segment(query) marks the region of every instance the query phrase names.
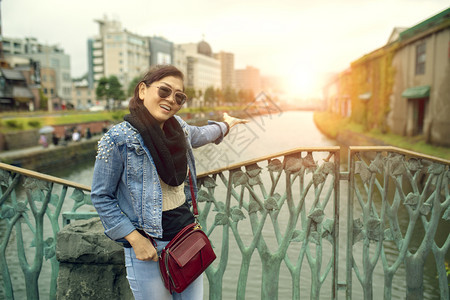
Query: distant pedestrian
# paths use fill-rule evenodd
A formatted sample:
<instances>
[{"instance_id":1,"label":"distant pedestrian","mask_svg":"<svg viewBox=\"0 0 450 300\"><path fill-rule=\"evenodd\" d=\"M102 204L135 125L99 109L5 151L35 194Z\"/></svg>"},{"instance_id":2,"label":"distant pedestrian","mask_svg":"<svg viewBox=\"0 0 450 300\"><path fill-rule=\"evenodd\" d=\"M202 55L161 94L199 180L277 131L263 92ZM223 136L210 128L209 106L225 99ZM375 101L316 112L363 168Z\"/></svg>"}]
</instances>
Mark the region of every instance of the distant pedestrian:
<instances>
[{"instance_id":1,"label":"distant pedestrian","mask_svg":"<svg viewBox=\"0 0 450 300\"><path fill-rule=\"evenodd\" d=\"M80 141L81 137L80 132L76 129L75 129L72 134L72 140L76 142Z\"/></svg>"},{"instance_id":2,"label":"distant pedestrian","mask_svg":"<svg viewBox=\"0 0 450 300\"><path fill-rule=\"evenodd\" d=\"M66 144L72 139L72 135L70 131L69 131L67 127L65 127L64 130L64 145L68 145Z\"/></svg>"},{"instance_id":3,"label":"distant pedestrian","mask_svg":"<svg viewBox=\"0 0 450 300\"><path fill-rule=\"evenodd\" d=\"M85 135L86 139L90 139L92 136L92 134L89 127L88 128L87 126Z\"/></svg>"},{"instance_id":4,"label":"distant pedestrian","mask_svg":"<svg viewBox=\"0 0 450 300\"><path fill-rule=\"evenodd\" d=\"M59 138L54 131L52 134L52 141L55 146L57 146L59 142Z\"/></svg>"},{"instance_id":5,"label":"distant pedestrian","mask_svg":"<svg viewBox=\"0 0 450 300\"><path fill-rule=\"evenodd\" d=\"M49 147L48 146L48 142L46 136L43 134L41 134L39 140L39 144L40 144L45 148Z\"/></svg>"}]
</instances>

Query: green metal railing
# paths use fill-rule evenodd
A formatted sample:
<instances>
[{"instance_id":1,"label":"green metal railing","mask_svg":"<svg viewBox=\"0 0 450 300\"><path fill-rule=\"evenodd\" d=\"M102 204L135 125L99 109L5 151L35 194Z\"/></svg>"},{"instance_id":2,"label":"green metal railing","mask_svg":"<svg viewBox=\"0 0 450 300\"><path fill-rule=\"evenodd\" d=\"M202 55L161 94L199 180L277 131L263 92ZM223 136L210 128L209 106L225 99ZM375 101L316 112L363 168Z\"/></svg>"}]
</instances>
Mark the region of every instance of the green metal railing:
<instances>
[{"instance_id":1,"label":"green metal railing","mask_svg":"<svg viewBox=\"0 0 450 300\"><path fill-rule=\"evenodd\" d=\"M217 250L219 258L215 265L206 271L209 281L210 290L209 299L221 299L224 275L229 258L240 259L240 271L237 278L236 299L245 299L250 267L253 255L258 255L261 262L261 299L277 299L279 292L279 278L281 265L284 263L290 274L291 290L289 297L300 299L302 266L306 260L310 270L310 298L315 299L319 298L324 281L331 276L331 286L327 287L327 294L336 299L338 260L333 258L338 257L339 214L334 213L339 210L339 146L329 148L312 148L298 149L234 165L199 176L200 189L197 202L205 203L200 218L202 224ZM231 255L230 243L233 238L237 246ZM322 164L316 162L312 154L322 156ZM334 255L323 255L325 250ZM207 218L213 212L213 217Z\"/></svg>"},{"instance_id":2,"label":"green metal railing","mask_svg":"<svg viewBox=\"0 0 450 300\"><path fill-rule=\"evenodd\" d=\"M449 173L450 162L391 147L350 147L348 171L340 171L340 147L321 148L300 148L244 162L198 175L199 189L200 222L211 239L218 258L206 272L209 284L209 299L221 299L225 293L239 299L254 298L263 299L344 298L374 298L374 275L381 268L385 299L392 299L394 277L402 271L407 299L422 299L424 292L424 261L432 255L435 261L441 299L448 299L448 283L445 266L445 258L450 242L448 222L450 218ZM14 299L13 285L8 268L7 246L15 240L21 269L24 274L28 299L37 299L39 294L37 283L44 258L50 260L52 269L50 299L55 299L58 264L55 257L55 243L60 221L64 225L72 219L91 217L95 212L77 212L78 208L90 204L89 187L0 163L0 225L5 228L0 238L0 262L6 299ZM29 265L25 251L25 244L34 247L34 261ZM74 204L68 213L61 213L68 192ZM25 228L33 234L29 241L23 237ZM348 191L339 188L341 182L348 181ZM51 234L45 235L44 225L52 226ZM346 199L343 209L339 200Z\"/></svg>"},{"instance_id":3,"label":"green metal railing","mask_svg":"<svg viewBox=\"0 0 450 300\"><path fill-rule=\"evenodd\" d=\"M373 272L377 264L382 266L384 274L384 299L391 299L393 277L401 265L405 267L406 299L423 299L424 289L424 265L429 254L434 255L441 299L449 299L449 291L445 260L450 244L450 230L449 161L391 147L350 147L349 152L350 171L349 184L350 195L348 209L348 228L354 228L347 232L347 298L351 298L353 272L363 288L364 299L373 299ZM363 247L361 263L359 267L353 254L354 248L358 245ZM443 233L439 241L436 234L438 230ZM359 213L354 213L358 207Z\"/></svg>"},{"instance_id":4,"label":"green metal railing","mask_svg":"<svg viewBox=\"0 0 450 300\"><path fill-rule=\"evenodd\" d=\"M50 262L51 269L50 290L49 289L50 299L55 299L56 295L57 279L59 264L55 257L56 241L56 236L60 229L61 213L68 191L73 190L70 197L73 201L73 207L68 213L75 213L78 208L86 204L90 204L90 187L82 185L55 177L1 163L0 164L0 265L4 296L7 299L14 299L14 289L9 266L10 258L6 253L9 246L9 252L16 252L19 265L23 273L27 299L39 299L38 281L45 258ZM12 246L15 241L15 249L11 251ZM26 239L27 234L32 237Z\"/></svg>"}]
</instances>

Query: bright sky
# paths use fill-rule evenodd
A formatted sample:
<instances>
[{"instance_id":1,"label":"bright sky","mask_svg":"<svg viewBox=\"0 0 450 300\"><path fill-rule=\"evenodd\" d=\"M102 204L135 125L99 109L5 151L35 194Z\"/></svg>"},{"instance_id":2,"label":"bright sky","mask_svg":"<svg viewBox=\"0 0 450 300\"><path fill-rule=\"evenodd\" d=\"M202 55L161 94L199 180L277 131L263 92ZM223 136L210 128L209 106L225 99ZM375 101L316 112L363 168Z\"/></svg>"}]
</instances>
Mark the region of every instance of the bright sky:
<instances>
[{"instance_id":1,"label":"bright sky","mask_svg":"<svg viewBox=\"0 0 450 300\"><path fill-rule=\"evenodd\" d=\"M394 27L410 27L448 8L450 4L448 0L248 0L126 0L1 0L2 31L4 36L17 38L35 37L42 43L60 45L71 58L72 77L78 77L87 72L87 39L98 34L98 26L94 19L101 19L105 15L111 19L118 19L128 31L145 36L162 36L175 43L199 42L204 38L212 47L213 52L225 51L235 53L235 69L242 69L248 65L259 68L262 74L286 77L292 93L303 97L320 96L323 77L328 74L341 71L348 67L351 61L385 45Z\"/></svg>"}]
</instances>

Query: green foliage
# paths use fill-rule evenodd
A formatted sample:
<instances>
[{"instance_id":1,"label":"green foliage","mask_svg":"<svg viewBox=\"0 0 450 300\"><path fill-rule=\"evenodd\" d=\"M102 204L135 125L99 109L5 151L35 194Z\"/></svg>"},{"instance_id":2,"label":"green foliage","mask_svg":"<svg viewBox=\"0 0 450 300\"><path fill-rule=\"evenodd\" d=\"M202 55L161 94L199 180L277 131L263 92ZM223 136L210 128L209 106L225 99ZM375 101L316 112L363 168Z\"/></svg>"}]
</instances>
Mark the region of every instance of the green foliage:
<instances>
[{"instance_id":1,"label":"green foliage","mask_svg":"<svg viewBox=\"0 0 450 300\"><path fill-rule=\"evenodd\" d=\"M119 81L117 77L113 75L107 78L105 77L100 78L100 79L97 86L96 93L97 98L102 99L106 99L104 100L111 99L118 101L122 100L126 97L122 89L122 86ZM114 106L116 106L115 103Z\"/></svg>"},{"instance_id":2,"label":"green foliage","mask_svg":"<svg viewBox=\"0 0 450 300\"><path fill-rule=\"evenodd\" d=\"M5 122L6 126L12 129L23 129L24 125L23 126L23 122L21 122L15 119L10 119L12 120L6 120Z\"/></svg>"},{"instance_id":3,"label":"green foliage","mask_svg":"<svg viewBox=\"0 0 450 300\"><path fill-rule=\"evenodd\" d=\"M108 78L104 77L102 77L98 82L96 90L96 94L97 98L102 99L106 99L107 97L107 91L109 87L109 82Z\"/></svg>"},{"instance_id":4,"label":"green foliage","mask_svg":"<svg viewBox=\"0 0 450 300\"><path fill-rule=\"evenodd\" d=\"M223 94L224 101L226 104L228 103L232 104L237 103L238 97L237 93L236 93L235 89L234 89L229 86L227 86Z\"/></svg>"},{"instance_id":5,"label":"green foliage","mask_svg":"<svg viewBox=\"0 0 450 300\"><path fill-rule=\"evenodd\" d=\"M39 109L43 110L47 110L48 108L48 99L43 92L43 90L41 89L39 89L39 93L40 101Z\"/></svg>"},{"instance_id":6,"label":"green foliage","mask_svg":"<svg viewBox=\"0 0 450 300\"><path fill-rule=\"evenodd\" d=\"M255 98L253 91L249 89L242 89L244 90L239 90L238 95L240 105L241 104L252 103L254 100L254 96Z\"/></svg>"},{"instance_id":7,"label":"green foliage","mask_svg":"<svg viewBox=\"0 0 450 300\"><path fill-rule=\"evenodd\" d=\"M195 89L191 87L187 87L184 92L187 96L189 100L188 99L187 105L189 105L192 100L193 99L195 98L196 94ZM190 99L191 101L189 101Z\"/></svg>"},{"instance_id":8,"label":"green foliage","mask_svg":"<svg viewBox=\"0 0 450 300\"><path fill-rule=\"evenodd\" d=\"M112 116L113 120L118 121L124 120L123 119L124 117L127 112L123 110L117 110L119 111L114 111L111 116Z\"/></svg>"},{"instance_id":9,"label":"green foliage","mask_svg":"<svg viewBox=\"0 0 450 300\"><path fill-rule=\"evenodd\" d=\"M122 86L119 81L117 77L113 75L111 75L108 79L109 84L109 88L107 91L107 97L115 100L121 100L125 98L125 95L122 89Z\"/></svg>"},{"instance_id":10,"label":"green foliage","mask_svg":"<svg viewBox=\"0 0 450 300\"><path fill-rule=\"evenodd\" d=\"M127 96L130 97L134 96L134 92L135 88L140 81L141 81L140 77L135 77L129 84L127 92Z\"/></svg>"},{"instance_id":11,"label":"green foliage","mask_svg":"<svg viewBox=\"0 0 450 300\"><path fill-rule=\"evenodd\" d=\"M388 131L387 120L387 116L390 110L390 96L392 93L395 73L395 69L392 63L393 57L397 49L398 45L394 45L377 50L352 63L350 73L345 71L339 75L340 94L350 96L352 111L351 121L363 124L367 131L374 129L378 129L384 133ZM366 100L359 99L359 95L363 94L368 92L372 93L370 99ZM338 101L348 101L343 98ZM338 102L337 107L341 106Z\"/></svg>"},{"instance_id":12,"label":"green foliage","mask_svg":"<svg viewBox=\"0 0 450 300\"><path fill-rule=\"evenodd\" d=\"M109 78L103 77L99 80L96 91L97 98L105 99L109 99L120 100L124 98L124 93L122 89L122 86L119 81L117 77L113 75L112 74Z\"/></svg>"},{"instance_id":13,"label":"green foliage","mask_svg":"<svg viewBox=\"0 0 450 300\"><path fill-rule=\"evenodd\" d=\"M222 90L219 88L218 87L215 91L215 97L217 104L218 105L219 105L223 104L224 100L224 96Z\"/></svg>"},{"instance_id":14,"label":"green foliage","mask_svg":"<svg viewBox=\"0 0 450 300\"><path fill-rule=\"evenodd\" d=\"M207 88L204 95L204 101L206 106L212 107L215 103L216 100L214 88L211 86Z\"/></svg>"},{"instance_id":15,"label":"green foliage","mask_svg":"<svg viewBox=\"0 0 450 300\"><path fill-rule=\"evenodd\" d=\"M29 120L28 123L29 126L33 128L37 128L41 127L41 122L38 120Z\"/></svg>"}]
</instances>

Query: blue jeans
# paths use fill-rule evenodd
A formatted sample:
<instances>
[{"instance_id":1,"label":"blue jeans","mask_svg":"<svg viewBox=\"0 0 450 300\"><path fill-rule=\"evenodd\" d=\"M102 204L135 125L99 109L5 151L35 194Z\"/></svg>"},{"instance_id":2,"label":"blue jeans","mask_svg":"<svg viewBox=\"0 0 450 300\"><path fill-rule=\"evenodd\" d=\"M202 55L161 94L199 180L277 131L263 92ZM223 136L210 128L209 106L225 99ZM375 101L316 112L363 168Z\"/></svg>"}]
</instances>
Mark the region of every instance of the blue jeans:
<instances>
[{"instance_id":1,"label":"blue jeans","mask_svg":"<svg viewBox=\"0 0 450 300\"><path fill-rule=\"evenodd\" d=\"M135 300L162 300L166 299L189 300L198 300L203 299L203 274L187 287L183 292L179 294L175 292L171 295L165 287L160 274L159 263L154 261L141 261L136 258L133 248L124 248L125 258L125 264L127 272L127 278L134 296ZM159 254L168 243L168 241L155 240L157 244L157 250Z\"/></svg>"}]
</instances>

